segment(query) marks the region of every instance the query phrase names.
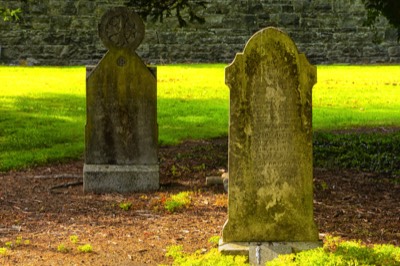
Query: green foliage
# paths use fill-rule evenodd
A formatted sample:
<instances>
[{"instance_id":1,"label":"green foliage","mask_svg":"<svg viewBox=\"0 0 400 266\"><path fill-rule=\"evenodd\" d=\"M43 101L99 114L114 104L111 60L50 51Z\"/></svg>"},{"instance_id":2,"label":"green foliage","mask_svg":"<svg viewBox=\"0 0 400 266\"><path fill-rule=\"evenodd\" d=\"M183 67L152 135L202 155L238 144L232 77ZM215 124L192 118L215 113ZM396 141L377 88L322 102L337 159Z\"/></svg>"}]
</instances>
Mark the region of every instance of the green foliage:
<instances>
[{"instance_id":1,"label":"green foliage","mask_svg":"<svg viewBox=\"0 0 400 266\"><path fill-rule=\"evenodd\" d=\"M132 207L132 203L128 202L123 202L119 204L119 206L122 210L127 211Z\"/></svg>"},{"instance_id":2,"label":"green foliage","mask_svg":"<svg viewBox=\"0 0 400 266\"><path fill-rule=\"evenodd\" d=\"M77 246L78 245L80 241L78 236L76 235L71 235L69 238L70 242L75 245L77 250L82 253L89 253L93 251L93 249L91 245L90 244L86 244ZM70 252L72 248L68 246L67 246L63 243L62 243L57 247L57 251L62 253L66 253Z\"/></svg>"},{"instance_id":3,"label":"green foliage","mask_svg":"<svg viewBox=\"0 0 400 266\"><path fill-rule=\"evenodd\" d=\"M171 170L171 174L175 177L181 174L180 173L179 171L178 173L177 167L174 165L172 165Z\"/></svg>"},{"instance_id":4,"label":"green foliage","mask_svg":"<svg viewBox=\"0 0 400 266\"><path fill-rule=\"evenodd\" d=\"M22 236L17 236L17 237L15 241L15 246L19 246L23 243L23 239Z\"/></svg>"},{"instance_id":5,"label":"green foliage","mask_svg":"<svg viewBox=\"0 0 400 266\"><path fill-rule=\"evenodd\" d=\"M84 85L84 68L54 68L42 67L38 68L6 67L0 67L0 81L1 85L0 106L0 172L12 169L49 163L81 158L83 153L84 143L85 108Z\"/></svg>"},{"instance_id":6,"label":"green foliage","mask_svg":"<svg viewBox=\"0 0 400 266\"><path fill-rule=\"evenodd\" d=\"M266 263L267 266L311 266L318 265L339 266L362 265L382 265L391 266L400 265L400 248L392 245L375 245L371 247L365 245L358 241L344 241L337 237L333 237L327 236L324 243L324 247L302 252L296 254L282 255L270 262Z\"/></svg>"},{"instance_id":7,"label":"green foliage","mask_svg":"<svg viewBox=\"0 0 400 266\"><path fill-rule=\"evenodd\" d=\"M183 252L183 246L170 246L167 249L166 257L171 257L175 260L172 265L187 266L239 266L250 265L246 263L247 259L243 256L225 256L220 253L217 249L211 249L208 253L202 254L200 250L192 254L187 254Z\"/></svg>"},{"instance_id":8,"label":"green foliage","mask_svg":"<svg viewBox=\"0 0 400 266\"><path fill-rule=\"evenodd\" d=\"M0 17L2 17L4 21L17 21L21 18L19 17L22 12L22 11L20 8L14 9L9 8L0 6Z\"/></svg>"},{"instance_id":9,"label":"green foliage","mask_svg":"<svg viewBox=\"0 0 400 266\"><path fill-rule=\"evenodd\" d=\"M335 168L354 169L369 172L373 172L385 174L392 176L400 175L400 132L387 134L369 133L346 134L318 133L314 133L314 165L319 167L330 168Z\"/></svg>"},{"instance_id":10,"label":"green foliage","mask_svg":"<svg viewBox=\"0 0 400 266\"><path fill-rule=\"evenodd\" d=\"M14 246L13 242L12 241L8 241L5 243L5 247L9 249L13 248Z\"/></svg>"},{"instance_id":11,"label":"green foliage","mask_svg":"<svg viewBox=\"0 0 400 266\"><path fill-rule=\"evenodd\" d=\"M217 246L218 246L220 238L219 236L214 236L212 237L207 241L216 247Z\"/></svg>"},{"instance_id":12,"label":"green foliage","mask_svg":"<svg viewBox=\"0 0 400 266\"><path fill-rule=\"evenodd\" d=\"M396 0L362 0L367 10L367 19L365 23L368 26L373 26L381 15L386 17L390 24L395 27L398 31L398 40L400 40L400 1Z\"/></svg>"},{"instance_id":13,"label":"green foliage","mask_svg":"<svg viewBox=\"0 0 400 266\"><path fill-rule=\"evenodd\" d=\"M30 244L30 240L24 240L22 236L17 236L15 240L13 241L8 241L4 243L5 248L9 249L13 249L18 247L22 245L28 245Z\"/></svg>"},{"instance_id":14,"label":"green foliage","mask_svg":"<svg viewBox=\"0 0 400 266\"><path fill-rule=\"evenodd\" d=\"M57 251L63 253L68 253L70 250L67 246L62 243L59 245L58 244Z\"/></svg>"},{"instance_id":15,"label":"green foliage","mask_svg":"<svg viewBox=\"0 0 400 266\"><path fill-rule=\"evenodd\" d=\"M0 255L3 256L7 256L8 254L7 248L0 248Z\"/></svg>"},{"instance_id":16,"label":"green foliage","mask_svg":"<svg viewBox=\"0 0 400 266\"><path fill-rule=\"evenodd\" d=\"M158 76L158 114L159 136L160 144L175 144L187 139L199 139L219 137L227 135L228 123L229 95L229 90L224 83L224 65L181 65L159 66L157 74ZM175 166L176 173L179 174L179 167Z\"/></svg>"},{"instance_id":17,"label":"green foliage","mask_svg":"<svg viewBox=\"0 0 400 266\"><path fill-rule=\"evenodd\" d=\"M190 192L180 192L179 194L173 195L165 201L164 206L167 211L172 213L184 207L188 207L190 204L191 203Z\"/></svg>"},{"instance_id":18,"label":"green foliage","mask_svg":"<svg viewBox=\"0 0 400 266\"><path fill-rule=\"evenodd\" d=\"M30 245L30 240L26 239L24 240L22 236L17 236L15 240L13 241L8 241L4 243L4 247L0 247L0 257L5 256L3 257L8 257L9 255L9 250L15 249L21 246L26 246Z\"/></svg>"},{"instance_id":19,"label":"green foliage","mask_svg":"<svg viewBox=\"0 0 400 266\"><path fill-rule=\"evenodd\" d=\"M182 15L182 11L187 11L190 23L197 22L202 24L206 21L204 18L197 15L197 9L200 7L205 8L206 1L195 0L197 1L189 0L130 0L125 4L130 7L133 7L140 16L145 20L149 15L153 21L157 21L163 22L164 17L169 17L175 15L181 27L187 26L187 22Z\"/></svg>"},{"instance_id":20,"label":"green foliage","mask_svg":"<svg viewBox=\"0 0 400 266\"><path fill-rule=\"evenodd\" d=\"M79 242L79 237L76 235L71 235L69 238L71 243L76 244Z\"/></svg>"},{"instance_id":21,"label":"green foliage","mask_svg":"<svg viewBox=\"0 0 400 266\"><path fill-rule=\"evenodd\" d=\"M85 105L85 68L79 67L50 68L46 67L0 67L0 82L1 86L0 105L0 171L4 171L26 167L82 158L84 149ZM318 66L318 82L313 90L313 127L316 132L357 127L373 127L400 126L399 66ZM229 114L229 90L224 83L224 64L210 64L208 65L175 65L158 67L158 120L160 145L169 145L178 143L186 139L205 139L223 136L227 136ZM178 176L182 171L178 164L170 170Z\"/></svg>"},{"instance_id":22,"label":"green foliage","mask_svg":"<svg viewBox=\"0 0 400 266\"><path fill-rule=\"evenodd\" d=\"M93 249L91 245L90 244L87 244L79 246L77 248L79 252L84 253L89 253L93 252Z\"/></svg>"},{"instance_id":23,"label":"green foliage","mask_svg":"<svg viewBox=\"0 0 400 266\"><path fill-rule=\"evenodd\" d=\"M317 265L326 266L374 265L384 265L391 266L400 265L400 248L392 245L375 245L371 247L363 244L359 241L344 241L337 237L333 237L327 236L324 242L323 248L319 248L294 254L282 255L265 265L270 266L313 266ZM220 253L215 248L206 253L199 251L192 254L183 253L183 246L169 246L167 250L166 256L172 257L174 261L172 265L219 265L223 266L228 265L246 265L246 258L241 256L225 256Z\"/></svg>"},{"instance_id":24,"label":"green foliage","mask_svg":"<svg viewBox=\"0 0 400 266\"><path fill-rule=\"evenodd\" d=\"M400 92L399 94L400 82L399 76L400 70L400 66L391 66L387 67L373 66L318 66L318 82L313 89L313 129L316 131L345 129L363 127L381 127L400 126Z\"/></svg>"}]
</instances>

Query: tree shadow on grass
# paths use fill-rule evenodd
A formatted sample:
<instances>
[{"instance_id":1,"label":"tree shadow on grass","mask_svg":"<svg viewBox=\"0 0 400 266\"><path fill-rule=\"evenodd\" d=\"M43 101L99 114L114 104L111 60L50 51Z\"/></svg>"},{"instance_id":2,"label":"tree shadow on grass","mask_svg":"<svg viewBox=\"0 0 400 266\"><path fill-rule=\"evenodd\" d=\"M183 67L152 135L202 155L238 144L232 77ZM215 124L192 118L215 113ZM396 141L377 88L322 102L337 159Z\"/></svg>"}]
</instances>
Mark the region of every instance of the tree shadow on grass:
<instances>
[{"instance_id":1,"label":"tree shadow on grass","mask_svg":"<svg viewBox=\"0 0 400 266\"><path fill-rule=\"evenodd\" d=\"M3 171L40 164L63 160L67 158L80 158L83 152L85 109L84 97L73 95L64 94L56 95L51 94L39 98L35 97L10 97L7 102L13 102L7 106L0 109L0 143L1 147L0 152L0 171Z\"/></svg>"},{"instance_id":2,"label":"tree shadow on grass","mask_svg":"<svg viewBox=\"0 0 400 266\"><path fill-rule=\"evenodd\" d=\"M158 115L159 137L159 141L161 145L168 144L175 144L181 141L189 139L206 139L223 136L226 136L228 132L228 116L229 102L221 99L193 100L171 99L162 99L158 99Z\"/></svg>"}]
</instances>

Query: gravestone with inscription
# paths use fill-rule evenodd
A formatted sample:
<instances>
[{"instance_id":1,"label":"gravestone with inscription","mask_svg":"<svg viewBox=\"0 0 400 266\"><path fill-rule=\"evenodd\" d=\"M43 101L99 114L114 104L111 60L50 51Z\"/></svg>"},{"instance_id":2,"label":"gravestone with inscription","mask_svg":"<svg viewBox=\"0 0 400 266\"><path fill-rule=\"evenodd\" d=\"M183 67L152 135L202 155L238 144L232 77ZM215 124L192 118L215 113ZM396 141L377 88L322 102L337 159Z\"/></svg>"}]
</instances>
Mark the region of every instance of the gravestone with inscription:
<instances>
[{"instance_id":1,"label":"gravestone with inscription","mask_svg":"<svg viewBox=\"0 0 400 266\"><path fill-rule=\"evenodd\" d=\"M313 212L312 117L312 88L316 81L316 68L309 63L304 55L299 53L293 41L283 32L274 28L266 28L255 34L247 43L243 52L237 54L232 64L226 68L226 83L230 89L229 164L229 189L228 219L223 229L220 250L224 252L250 252L250 262L256 264L257 260L266 261L279 254L288 253L297 249L306 249L318 246L319 235L314 221Z\"/></svg>"},{"instance_id":2,"label":"gravestone with inscription","mask_svg":"<svg viewBox=\"0 0 400 266\"><path fill-rule=\"evenodd\" d=\"M95 68L88 74L86 88L87 117L85 139L84 191L97 193L145 191L158 189L159 185L158 146L157 107L157 91L156 68L148 68L134 51L144 38L144 24L138 15L125 7L118 7L110 10L104 14L99 25L99 33L101 40L109 50Z\"/></svg>"}]
</instances>

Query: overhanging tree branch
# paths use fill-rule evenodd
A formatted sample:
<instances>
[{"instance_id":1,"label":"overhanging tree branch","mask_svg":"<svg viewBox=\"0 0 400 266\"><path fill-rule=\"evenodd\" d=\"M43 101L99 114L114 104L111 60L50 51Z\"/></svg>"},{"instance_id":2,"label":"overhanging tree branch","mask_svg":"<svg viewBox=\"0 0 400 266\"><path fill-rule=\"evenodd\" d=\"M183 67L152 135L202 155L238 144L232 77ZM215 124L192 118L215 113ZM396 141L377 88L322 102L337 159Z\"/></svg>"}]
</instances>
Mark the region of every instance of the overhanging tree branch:
<instances>
[{"instance_id":1,"label":"overhanging tree branch","mask_svg":"<svg viewBox=\"0 0 400 266\"><path fill-rule=\"evenodd\" d=\"M175 15L181 27L187 26L187 22L182 15L182 11L187 10L189 17L189 22L194 23L196 22L201 24L205 22L205 19L202 17L197 15L197 11L199 7L204 9L206 6L206 1L186 0L131 0L125 4L135 9L138 14L145 20L149 17L154 21L158 21L163 22L164 17L170 17Z\"/></svg>"},{"instance_id":2,"label":"overhanging tree branch","mask_svg":"<svg viewBox=\"0 0 400 266\"><path fill-rule=\"evenodd\" d=\"M0 6L0 17L2 17L4 21L15 21L19 20L19 16L21 12L22 12L20 8L16 9L12 9Z\"/></svg>"},{"instance_id":3,"label":"overhanging tree branch","mask_svg":"<svg viewBox=\"0 0 400 266\"><path fill-rule=\"evenodd\" d=\"M400 40L400 0L362 0L367 10L367 19L365 25L372 27L377 21L377 20L381 15L387 18L388 22L395 28L397 29L398 41Z\"/></svg>"}]
</instances>

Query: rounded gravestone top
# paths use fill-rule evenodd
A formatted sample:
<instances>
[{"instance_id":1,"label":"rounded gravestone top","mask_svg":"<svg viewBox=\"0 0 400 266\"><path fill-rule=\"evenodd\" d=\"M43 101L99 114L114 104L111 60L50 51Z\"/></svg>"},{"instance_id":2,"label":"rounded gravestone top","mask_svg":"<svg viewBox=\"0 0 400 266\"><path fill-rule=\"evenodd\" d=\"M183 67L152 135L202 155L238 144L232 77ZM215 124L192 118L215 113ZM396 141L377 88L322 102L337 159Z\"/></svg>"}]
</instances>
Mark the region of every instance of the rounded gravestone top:
<instances>
[{"instance_id":1,"label":"rounded gravestone top","mask_svg":"<svg viewBox=\"0 0 400 266\"><path fill-rule=\"evenodd\" d=\"M101 19L99 26L99 35L104 45L109 49L127 49L135 50L139 46L142 41L144 37L144 30L145 26L141 18L134 11L129 9L125 7L117 7L111 9L104 14Z\"/></svg>"}]
</instances>

